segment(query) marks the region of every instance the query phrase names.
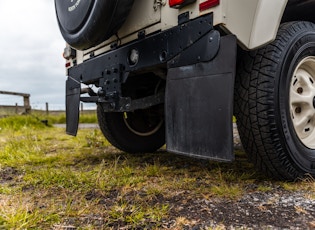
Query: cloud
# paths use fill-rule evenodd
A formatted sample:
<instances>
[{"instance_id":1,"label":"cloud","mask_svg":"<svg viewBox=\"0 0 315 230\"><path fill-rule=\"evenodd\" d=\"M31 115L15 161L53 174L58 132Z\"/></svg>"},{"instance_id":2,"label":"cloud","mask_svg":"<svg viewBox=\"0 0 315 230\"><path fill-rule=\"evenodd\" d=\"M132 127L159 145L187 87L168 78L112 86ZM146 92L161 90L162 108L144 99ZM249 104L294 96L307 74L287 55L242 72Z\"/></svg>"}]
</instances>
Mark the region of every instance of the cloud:
<instances>
[{"instance_id":1,"label":"cloud","mask_svg":"<svg viewBox=\"0 0 315 230\"><path fill-rule=\"evenodd\" d=\"M20 92L31 94L31 105L44 104L47 102L54 104L64 105L64 85L65 79L64 62L62 54L65 43L60 34L55 16L54 0L33 0L29 1L21 0L14 1L10 0L0 0L0 49L1 53L0 58L0 90ZM12 103L9 98L7 103ZM16 99L12 97L12 102Z\"/></svg>"}]
</instances>

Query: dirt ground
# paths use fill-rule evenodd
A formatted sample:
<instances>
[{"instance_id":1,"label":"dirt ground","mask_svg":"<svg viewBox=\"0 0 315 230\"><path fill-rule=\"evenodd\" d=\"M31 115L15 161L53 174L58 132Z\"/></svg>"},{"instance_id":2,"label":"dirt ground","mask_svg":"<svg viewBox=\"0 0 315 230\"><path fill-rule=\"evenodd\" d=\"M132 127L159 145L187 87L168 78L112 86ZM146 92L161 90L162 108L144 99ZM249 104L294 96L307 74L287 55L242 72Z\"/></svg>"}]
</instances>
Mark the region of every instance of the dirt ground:
<instances>
[{"instance_id":1,"label":"dirt ground","mask_svg":"<svg viewBox=\"0 0 315 230\"><path fill-rule=\"evenodd\" d=\"M237 201L230 201L223 199L211 199L191 200L183 205L179 199L174 205L172 212L173 216L184 216L192 223L184 225L184 229L207 229L211 228L234 229L315 229L315 204L314 200L306 198L307 194L297 192L291 193L276 187L271 191L267 192L260 192L250 193L250 192ZM167 228L172 226L172 220L166 224Z\"/></svg>"},{"instance_id":2,"label":"dirt ground","mask_svg":"<svg viewBox=\"0 0 315 230\"><path fill-rule=\"evenodd\" d=\"M152 205L168 204L171 208L168 217L161 220L161 224L160 229L209 230L207 229L299 229L303 230L310 229L315 229L315 207L314 194L309 194L305 192L290 192L274 185L271 190L267 192L257 192L255 183L246 189L249 191L239 199L234 201L222 198L196 199L188 193L179 194L170 198L159 196L152 200ZM101 216L90 215L85 217L69 219L62 229L59 225L54 230L61 229L73 230L82 223L86 224L90 224L97 229L135 229L127 224L119 221L112 225L108 226L105 219ZM101 204L105 206L111 206L114 199L107 197L102 198L97 194L90 193L85 197L88 199L98 199ZM136 229L150 229L150 220L147 220L145 226L138 226ZM155 226L156 222L151 225ZM112 194L114 198L116 194ZM250 191L255 190L255 192Z\"/></svg>"},{"instance_id":3,"label":"dirt ground","mask_svg":"<svg viewBox=\"0 0 315 230\"><path fill-rule=\"evenodd\" d=\"M303 230L308 229L310 230L315 229L315 196L311 192L293 191L289 191L284 189L277 184L271 181L266 181L266 187L269 187L268 191L257 191L258 184L251 184L246 189L246 194L237 200L233 200L222 198L209 198L197 199L187 192L179 194L170 198L166 198L161 195L152 201L152 205L168 204L170 208L168 218L162 219L161 229L207 230L210 229L299 229ZM70 225L76 226L78 222L90 223L97 228L102 229L102 226L106 225L106 221L99 216L88 216L80 220L68 220ZM99 199L101 203L107 206L111 206L113 201L107 197L103 198L94 193L87 194L87 199ZM235 125L234 130L234 147L239 150L242 149L237 130ZM114 225L110 226L114 229L130 229L129 226L122 222L118 222ZM150 229L150 224L148 219L147 225L138 227L137 229ZM116 194L112 194L114 198Z\"/></svg>"}]
</instances>

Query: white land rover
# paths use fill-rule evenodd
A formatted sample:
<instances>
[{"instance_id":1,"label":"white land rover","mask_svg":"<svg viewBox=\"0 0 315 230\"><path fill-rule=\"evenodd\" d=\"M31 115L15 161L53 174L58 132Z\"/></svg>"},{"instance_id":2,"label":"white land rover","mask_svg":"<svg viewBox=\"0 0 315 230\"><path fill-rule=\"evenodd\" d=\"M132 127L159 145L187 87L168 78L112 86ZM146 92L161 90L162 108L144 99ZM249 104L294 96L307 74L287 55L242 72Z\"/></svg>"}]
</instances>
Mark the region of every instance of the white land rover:
<instances>
[{"instance_id":1,"label":"white land rover","mask_svg":"<svg viewBox=\"0 0 315 230\"><path fill-rule=\"evenodd\" d=\"M55 0L56 13L61 32L67 44L64 54L67 72L66 94L67 132L75 136L77 132L80 102L97 103L97 113L100 127L105 137L116 147L127 152L146 152L155 151L165 144L168 151L186 155L223 161L233 161L232 114L237 118L237 124L243 145L251 161L263 172L278 179L294 180L307 174L315 176L315 27L315 0Z\"/></svg>"}]
</instances>

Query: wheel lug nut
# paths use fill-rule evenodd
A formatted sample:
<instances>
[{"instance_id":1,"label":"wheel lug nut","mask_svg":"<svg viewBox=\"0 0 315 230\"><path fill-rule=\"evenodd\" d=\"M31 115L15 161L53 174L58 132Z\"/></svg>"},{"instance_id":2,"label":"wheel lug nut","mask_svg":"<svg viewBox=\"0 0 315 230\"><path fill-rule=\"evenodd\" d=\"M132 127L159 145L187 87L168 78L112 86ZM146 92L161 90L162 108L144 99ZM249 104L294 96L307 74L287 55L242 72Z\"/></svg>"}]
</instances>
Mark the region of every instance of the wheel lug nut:
<instances>
[{"instance_id":1,"label":"wheel lug nut","mask_svg":"<svg viewBox=\"0 0 315 230\"><path fill-rule=\"evenodd\" d=\"M301 107L297 107L295 110L295 113L301 113L302 109L301 111Z\"/></svg>"},{"instance_id":2,"label":"wheel lug nut","mask_svg":"<svg viewBox=\"0 0 315 230\"><path fill-rule=\"evenodd\" d=\"M302 94L303 93L303 89L304 88L300 87L297 89L297 93L299 94Z\"/></svg>"}]
</instances>

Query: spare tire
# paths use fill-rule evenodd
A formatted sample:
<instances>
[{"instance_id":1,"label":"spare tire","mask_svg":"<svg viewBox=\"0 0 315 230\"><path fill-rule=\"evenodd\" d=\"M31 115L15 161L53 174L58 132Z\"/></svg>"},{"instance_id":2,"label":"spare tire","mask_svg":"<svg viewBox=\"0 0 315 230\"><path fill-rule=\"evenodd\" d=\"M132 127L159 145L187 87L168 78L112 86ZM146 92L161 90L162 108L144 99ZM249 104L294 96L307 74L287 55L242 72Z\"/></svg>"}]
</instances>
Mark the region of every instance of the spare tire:
<instances>
[{"instance_id":1,"label":"spare tire","mask_svg":"<svg viewBox=\"0 0 315 230\"><path fill-rule=\"evenodd\" d=\"M84 50L99 44L110 37L117 32L117 31L124 23L133 4L134 0L55 0L55 5L57 18L60 30L66 42L73 47L80 50Z\"/></svg>"}]
</instances>

